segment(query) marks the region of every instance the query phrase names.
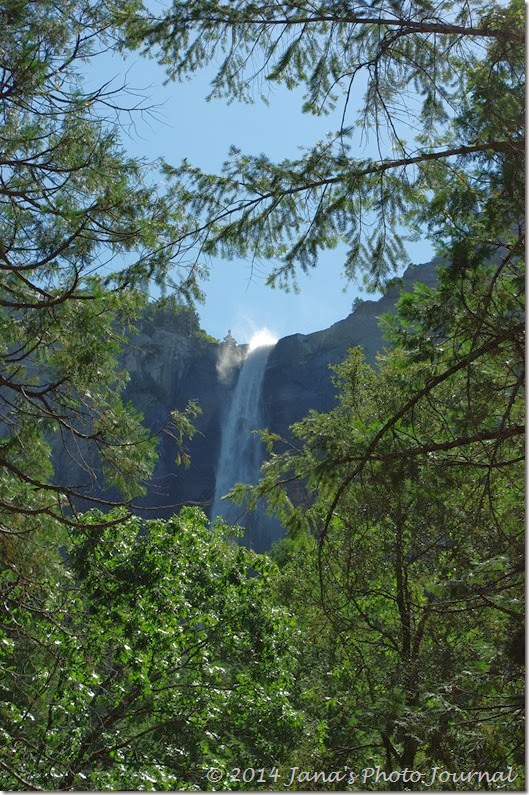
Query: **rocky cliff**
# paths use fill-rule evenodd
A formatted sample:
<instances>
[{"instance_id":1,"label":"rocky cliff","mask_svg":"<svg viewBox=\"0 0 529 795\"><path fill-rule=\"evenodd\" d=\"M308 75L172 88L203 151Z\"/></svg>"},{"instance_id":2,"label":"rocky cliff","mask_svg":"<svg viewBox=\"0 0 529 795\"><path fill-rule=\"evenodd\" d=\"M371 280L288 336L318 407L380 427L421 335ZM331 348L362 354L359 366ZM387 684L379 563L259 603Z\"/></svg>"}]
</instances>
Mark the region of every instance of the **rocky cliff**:
<instances>
[{"instance_id":1,"label":"rocky cliff","mask_svg":"<svg viewBox=\"0 0 529 795\"><path fill-rule=\"evenodd\" d=\"M131 338L123 354L123 367L131 374L125 397L143 414L146 425L159 436L159 459L146 496L139 501L136 508L153 516L168 516L184 504L199 504L207 511L211 509L215 486L215 472L220 450L222 423L225 421L247 346L211 341L205 336L185 334L171 327L165 315L151 317L139 334ZM306 335L296 334L279 340L269 357L262 386L264 425L274 432L287 437L289 425L300 419L311 409L327 412L336 401L329 366L344 361L349 348L360 345L371 363L384 344L378 322L381 315L394 310L400 290L410 289L416 280L433 286L435 282L436 262L418 266L410 266L404 275L380 300L360 302L349 316L327 329ZM174 463L179 451L173 438L162 430L169 428L171 411L184 409L189 400L197 401L202 411L196 422L197 432L187 447L191 462L187 469ZM57 462L61 477L79 482L79 474L71 471L71 462L64 453L59 452Z\"/></svg>"},{"instance_id":2,"label":"rocky cliff","mask_svg":"<svg viewBox=\"0 0 529 795\"><path fill-rule=\"evenodd\" d=\"M378 301L361 301L347 318L334 324L330 328L307 335L296 334L279 340L269 359L263 387L266 426L282 436L287 435L289 426L306 415L311 408L322 412L330 410L336 399L329 366L343 362L350 348L361 346L369 363L374 364L376 354L384 348L384 342L379 326L379 317L385 313L395 311L395 305L401 290L411 290L415 282L419 281L433 287L436 282L436 268L439 262L435 261L424 265L410 266L401 279L397 280Z\"/></svg>"},{"instance_id":3,"label":"rocky cliff","mask_svg":"<svg viewBox=\"0 0 529 795\"><path fill-rule=\"evenodd\" d=\"M151 333L138 335L131 339L124 353L123 364L131 376L125 397L143 413L146 425L159 436L157 465L146 496L137 504L144 509L151 508L156 516L168 516L184 504L200 504L207 510L212 501L215 484L215 471L220 449L221 429L247 346L228 345L187 338L169 331L160 331L155 325ZM175 461L179 451L170 431L170 415L173 410L183 410L191 399L199 405L201 412L195 423L197 432L189 444L190 463L188 467L177 466Z\"/></svg>"}]
</instances>

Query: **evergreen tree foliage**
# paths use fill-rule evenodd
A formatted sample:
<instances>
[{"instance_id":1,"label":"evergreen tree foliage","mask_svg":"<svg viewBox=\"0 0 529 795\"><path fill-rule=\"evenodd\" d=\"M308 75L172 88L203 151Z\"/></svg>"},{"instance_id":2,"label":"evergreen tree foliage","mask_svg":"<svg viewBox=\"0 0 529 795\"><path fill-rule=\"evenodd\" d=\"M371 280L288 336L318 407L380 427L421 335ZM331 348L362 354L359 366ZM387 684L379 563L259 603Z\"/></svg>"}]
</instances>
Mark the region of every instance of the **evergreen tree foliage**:
<instances>
[{"instance_id":1,"label":"evergreen tree foliage","mask_svg":"<svg viewBox=\"0 0 529 795\"><path fill-rule=\"evenodd\" d=\"M1 339L0 388L1 449L0 504L2 532L12 533L13 516L26 515L29 529L44 515L59 517L66 506L70 512L97 472L120 489L126 499L139 493L153 466L153 443L134 411L119 399L127 376L117 368L117 356L128 328L145 302L145 292L151 279L163 284L178 247L179 228L170 202L150 187L147 165L126 156L121 145L114 94L110 87L88 92L81 77L94 52L113 44L108 16L99 6L71 1L57 6L51 3L7 2L0 12L0 136L0 225L1 249L0 317ZM53 483L47 442L55 435L86 473L85 484ZM185 294L197 294L193 276L183 272L178 288Z\"/></svg>"},{"instance_id":2,"label":"evergreen tree foliage","mask_svg":"<svg viewBox=\"0 0 529 795\"><path fill-rule=\"evenodd\" d=\"M266 101L267 87L282 86L304 90L303 112L319 115L331 114L339 120L325 139L305 148L300 158L273 163L265 154L253 155L232 149L221 174L210 176L188 162L165 167L178 198L196 221L188 239L203 252L225 256L250 255L277 262L268 279L273 284L296 286L296 270L315 267L319 252L343 242L349 247L343 269L350 278L363 274L368 286L377 287L406 259L404 234L421 234L428 219L434 227L446 224L458 235L462 234L461 215L470 216L489 198L492 173L509 175L510 190L515 192L524 151L523 89L524 81L524 8L520 0L504 3L398 2L269 2L194 0L178 2L159 12L145 5L124 27L123 46L140 48L162 62L171 80L189 79L195 71L219 62L209 97L251 102L259 92ZM438 238L441 249L451 240L444 235Z\"/></svg>"},{"instance_id":3,"label":"evergreen tree foliage","mask_svg":"<svg viewBox=\"0 0 529 795\"><path fill-rule=\"evenodd\" d=\"M253 498L264 497L290 530L290 539L280 558L284 564L285 598L319 645L306 653L307 688L319 688L327 670L333 673L327 691L326 752L322 757L328 768L378 766L382 769L449 770L516 770L514 788L523 787L524 631L524 397L523 260L507 247L495 261L468 253L460 268L456 260L441 272L437 290L420 285L400 298L397 315L384 318L391 349L378 359L376 371L365 364L359 349L337 370L338 407L325 416L314 412L292 429L296 441L291 452L272 454L277 438L267 435L271 454ZM306 499L303 505L291 503L288 487L296 479L306 485ZM443 788L454 789L450 779Z\"/></svg>"},{"instance_id":4,"label":"evergreen tree foliage","mask_svg":"<svg viewBox=\"0 0 529 795\"><path fill-rule=\"evenodd\" d=\"M522 3L383 0L294 1L178 0L159 14L137 0L101 4L10 1L0 10L0 429L1 657L0 783L3 789L207 789L204 767L303 765L308 769L383 769L514 770L514 789L522 786L524 311L523 301L524 207L524 9ZM292 429L295 445L280 453L268 433L269 458L250 499L265 498L290 531L275 553L280 567L229 542L226 527L209 528L202 513L189 509L167 521L141 521L121 509L77 515L75 505L87 485L54 483L48 441L54 434L91 478L102 475L128 499L139 493L154 464L154 445L136 413L120 399L127 377L116 365L121 344L143 310L150 280L178 291L165 319L187 333L198 333L193 307L202 255L253 256L273 262L269 283L295 288L297 271L315 267L320 251L346 243L345 273L382 288L406 261L405 238L428 234L444 262L437 290L420 286L400 299L397 316L384 320L390 348L372 370L355 350L336 373L337 407L325 416L313 412ZM211 98L249 101L276 85L304 90L303 111L339 119L326 139L281 162L232 149L221 174L209 175L189 163L163 165L164 191L153 188L147 166L123 152L114 95L109 88L87 93L81 76L88 58L102 48L137 48L159 60L176 81L216 62ZM175 418L178 439L191 432L189 413ZM305 502L291 502L289 487L302 483ZM223 788L254 789L253 783L224 781ZM394 789L382 779L370 788Z\"/></svg>"}]
</instances>

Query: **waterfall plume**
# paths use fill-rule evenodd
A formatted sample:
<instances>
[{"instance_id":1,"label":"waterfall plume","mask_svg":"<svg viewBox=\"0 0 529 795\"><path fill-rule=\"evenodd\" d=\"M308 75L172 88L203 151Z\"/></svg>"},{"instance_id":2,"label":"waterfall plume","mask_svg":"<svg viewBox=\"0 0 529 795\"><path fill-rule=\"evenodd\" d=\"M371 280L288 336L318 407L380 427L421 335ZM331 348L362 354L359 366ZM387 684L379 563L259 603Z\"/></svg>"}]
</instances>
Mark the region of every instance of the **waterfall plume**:
<instances>
[{"instance_id":1,"label":"waterfall plume","mask_svg":"<svg viewBox=\"0 0 529 795\"><path fill-rule=\"evenodd\" d=\"M263 539L263 525L269 522L268 518L246 512L244 507L222 498L238 483L253 484L257 483L263 456L263 451L259 434L254 432L263 428L263 418L261 390L266 364L277 340L266 330L261 330L252 337L239 376L222 430L220 455L217 466L215 492L211 515L212 521L219 515L229 524L240 524L246 528L244 543L260 552L270 546L270 540Z\"/></svg>"}]
</instances>

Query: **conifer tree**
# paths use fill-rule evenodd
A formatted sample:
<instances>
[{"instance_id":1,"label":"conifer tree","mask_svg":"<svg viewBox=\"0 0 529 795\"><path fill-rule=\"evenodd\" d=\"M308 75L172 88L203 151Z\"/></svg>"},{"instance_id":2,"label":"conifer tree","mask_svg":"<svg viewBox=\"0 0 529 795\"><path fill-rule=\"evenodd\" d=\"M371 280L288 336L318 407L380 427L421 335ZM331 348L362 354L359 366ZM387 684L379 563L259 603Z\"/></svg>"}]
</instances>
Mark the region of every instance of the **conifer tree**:
<instances>
[{"instance_id":1,"label":"conifer tree","mask_svg":"<svg viewBox=\"0 0 529 795\"><path fill-rule=\"evenodd\" d=\"M83 78L93 56L115 44L108 14L98 5L69 0L59 5L43 2L7 2L0 12L0 353L0 524L5 538L15 539L22 516L26 533L39 524L40 516L71 517L77 499L88 494L95 476L117 487L125 499L138 494L153 465L153 441L142 426L140 417L119 398L127 376L117 367L117 357L128 327L146 301L151 280L166 285L172 261L178 251L180 228L169 200L152 188L147 165L126 156L120 141L119 114L126 111L127 95L109 86L87 91ZM72 464L72 478L67 484L53 481L49 443L54 438ZM173 279L175 288L183 295L198 295L194 275L183 271Z\"/></svg>"}]
</instances>

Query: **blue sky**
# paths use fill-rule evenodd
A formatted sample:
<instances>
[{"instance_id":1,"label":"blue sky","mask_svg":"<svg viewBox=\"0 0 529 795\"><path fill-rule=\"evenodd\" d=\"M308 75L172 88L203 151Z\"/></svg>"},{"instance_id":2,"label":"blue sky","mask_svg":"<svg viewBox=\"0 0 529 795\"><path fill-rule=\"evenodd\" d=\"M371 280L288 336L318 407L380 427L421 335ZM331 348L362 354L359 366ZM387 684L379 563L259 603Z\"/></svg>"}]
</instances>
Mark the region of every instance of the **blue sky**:
<instances>
[{"instance_id":1,"label":"blue sky","mask_svg":"<svg viewBox=\"0 0 529 795\"><path fill-rule=\"evenodd\" d=\"M308 146L339 125L339 117L316 117L300 113L301 95L279 88L271 89L268 107L257 98L255 104L227 103L217 100L206 102L205 98L209 91L208 76L198 72L190 82L164 84L165 74L155 62L134 54L126 58L104 54L92 60L88 75L91 89L113 78L117 87L125 81L129 87L144 97L143 104L154 106L152 114L133 113L134 124L129 124L126 114L121 118L124 125L123 143L129 154L151 160L161 157L177 166L184 157L191 163L211 172L219 171L231 144L250 154L265 153L274 160L298 156L300 146ZM354 285L348 285L342 274L343 250L321 253L319 266L308 275L299 276L300 293L288 293L268 287L265 283L269 270L265 262L257 269L251 262L211 260L211 277L203 286L206 297L205 304L198 307L202 327L212 336L222 339L230 329L238 343L248 342L256 331L265 328L278 338L297 333L308 333L325 328L348 315L355 297L365 295ZM425 243L409 246L410 262L425 262L431 258L431 246ZM129 95L126 101L134 105L134 97Z\"/></svg>"}]
</instances>

